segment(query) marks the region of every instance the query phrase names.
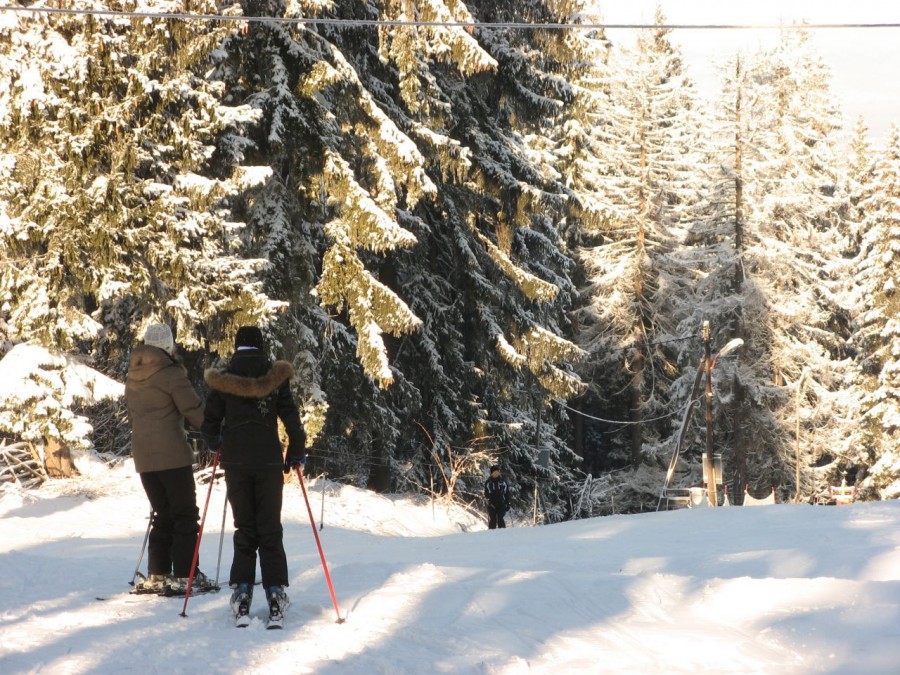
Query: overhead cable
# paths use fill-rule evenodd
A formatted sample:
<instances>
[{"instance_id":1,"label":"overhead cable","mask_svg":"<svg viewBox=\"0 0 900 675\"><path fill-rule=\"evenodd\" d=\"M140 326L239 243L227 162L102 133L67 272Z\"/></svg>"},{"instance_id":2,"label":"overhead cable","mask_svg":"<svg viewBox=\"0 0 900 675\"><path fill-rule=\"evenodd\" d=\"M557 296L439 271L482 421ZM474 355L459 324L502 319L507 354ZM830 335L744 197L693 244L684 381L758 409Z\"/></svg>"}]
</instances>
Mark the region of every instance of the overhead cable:
<instances>
[{"instance_id":1,"label":"overhead cable","mask_svg":"<svg viewBox=\"0 0 900 675\"><path fill-rule=\"evenodd\" d=\"M255 16L168 12L124 11L100 9L73 9L46 7L0 6L0 11L20 13L30 13L138 19L155 19L315 25L324 25L353 28L358 27L402 27L531 30L599 30L629 29L690 30L807 30L830 29L883 29L900 28L900 23L890 22L802 23L760 23L756 24L704 23L600 23L594 22L576 23L530 22L432 21L396 19L345 19L322 17L289 17Z\"/></svg>"}]
</instances>

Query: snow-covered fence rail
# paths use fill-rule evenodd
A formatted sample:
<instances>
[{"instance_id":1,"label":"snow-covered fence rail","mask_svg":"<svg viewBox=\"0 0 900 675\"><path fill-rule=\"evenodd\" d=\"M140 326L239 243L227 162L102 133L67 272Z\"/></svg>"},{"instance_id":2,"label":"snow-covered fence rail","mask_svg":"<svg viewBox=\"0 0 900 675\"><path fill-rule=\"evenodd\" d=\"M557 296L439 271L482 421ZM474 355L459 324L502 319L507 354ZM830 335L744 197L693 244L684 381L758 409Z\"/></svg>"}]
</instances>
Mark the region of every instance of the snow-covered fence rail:
<instances>
[{"instance_id":1,"label":"snow-covered fence rail","mask_svg":"<svg viewBox=\"0 0 900 675\"><path fill-rule=\"evenodd\" d=\"M5 438L0 445L0 482L12 482L28 488L39 486L47 477L41 460L32 444L25 442L14 443L7 446Z\"/></svg>"}]
</instances>

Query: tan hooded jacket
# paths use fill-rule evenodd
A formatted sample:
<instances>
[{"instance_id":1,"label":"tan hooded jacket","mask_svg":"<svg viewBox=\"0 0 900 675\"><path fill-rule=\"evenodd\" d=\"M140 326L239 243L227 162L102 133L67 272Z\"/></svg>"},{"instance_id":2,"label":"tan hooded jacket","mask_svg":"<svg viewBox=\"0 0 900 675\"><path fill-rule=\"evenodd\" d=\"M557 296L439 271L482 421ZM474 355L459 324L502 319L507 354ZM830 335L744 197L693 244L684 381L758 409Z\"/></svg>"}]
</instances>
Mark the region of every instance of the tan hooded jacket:
<instances>
[{"instance_id":1,"label":"tan hooded jacket","mask_svg":"<svg viewBox=\"0 0 900 675\"><path fill-rule=\"evenodd\" d=\"M162 349L141 344L133 350L130 357L125 389L125 394L132 430L132 451L136 472L142 473L190 466L193 462L193 454L187 442L184 427L185 419L198 430L203 422L203 404L190 382L183 367Z\"/></svg>"}]
</instances>

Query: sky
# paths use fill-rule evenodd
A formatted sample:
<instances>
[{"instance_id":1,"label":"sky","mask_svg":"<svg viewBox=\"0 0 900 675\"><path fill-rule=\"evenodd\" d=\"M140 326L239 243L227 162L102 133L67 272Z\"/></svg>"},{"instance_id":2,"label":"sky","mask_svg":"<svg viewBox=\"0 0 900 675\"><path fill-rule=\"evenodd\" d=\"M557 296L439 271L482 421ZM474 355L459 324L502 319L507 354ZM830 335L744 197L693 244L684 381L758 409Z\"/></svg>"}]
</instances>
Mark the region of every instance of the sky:
<instances>
[{"instance_id":1,"label":"sky","mask_svg":"<svg viewBox=\"0 0 900 675\"><path fill-rule=\"evenodd\" d=\"M51 481L35 491L0 483L0 673L9 674L217 673L526 675L664 673L896 674L900 655L900 500L839 506L784 505L695 509L602 517L533 527L530 514L515 513L508 529L488 531L481 513L418 498L381 495L315 478L308 482L309 500L336 593L337 610L331 601L302 494L296 482L285 486L284 522L292 601L282 631L265 630L263 603L254 601L250 627L234 628L228 590L192 597L182 619L183 599L128 594L147 524L148 506L130 462L113 469L95 463L83 465L84 478ZM200 558L201 569L215 579L219 544L223 541L222 582L230 561L232 529L227 519L223 532L224 484L198 485L198 503L210 499Z\"/></svg>"},{"instance_id":2,"label":"sky","mask_svg":"<svg viewBox=\"0 0 900 675\"><path fill-rule=\"evenodd\" d=\"M900 122L900 28L856 29L832 29L811 30L811 37L824 61L833 71L832 87L844 114L846 127L853 129L859 114L866 120L872 142L881 142L892 122ZM810 23L900 23L900 3L881 0L753 0L749 3L726 0L657 0L597 0L603 19L607 23L652 23L657 3L669 23L712 24L774 24L799 22L805 19ZM671 39L681 46L692 75L705 95L714 98L719 90L715 64L724 61L740 49L749 51L774 46L778 39L778 29L763 30L676 30ZM609 31L612 40L623 38L629 46L634 40L624 31Z\"/></svg>"}]
</instances>

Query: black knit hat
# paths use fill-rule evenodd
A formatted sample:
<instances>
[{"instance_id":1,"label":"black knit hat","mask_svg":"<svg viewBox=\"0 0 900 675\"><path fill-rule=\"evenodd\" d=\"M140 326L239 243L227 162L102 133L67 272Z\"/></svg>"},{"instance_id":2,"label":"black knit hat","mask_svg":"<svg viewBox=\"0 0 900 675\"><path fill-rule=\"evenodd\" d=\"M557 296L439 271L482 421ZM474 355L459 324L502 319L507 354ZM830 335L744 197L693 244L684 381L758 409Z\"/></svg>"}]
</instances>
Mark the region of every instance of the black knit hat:
<instances>
[{"instance_id":1,"label":"black knit hat","mask_svg":"<svg viewBox=\"0 0 900 675\"><path fill-rule=\"evenodd\" d=\"M490 467L490 473L492 473L496 471L499 472L500 470L500 466L495 464Z\"/></svg>"},{"instance_id":2,"label":"black knit hat","mask_svg":"<svg viewBox=\"0 0 900 675\"><path fill-rule=\"evenodd\" d=\"M264 349L264 344L262 331L257 326L241 326L238 330L235 337L235 348L242 347L253 347L261 350Z\"/></svg>"}]
</instances>

